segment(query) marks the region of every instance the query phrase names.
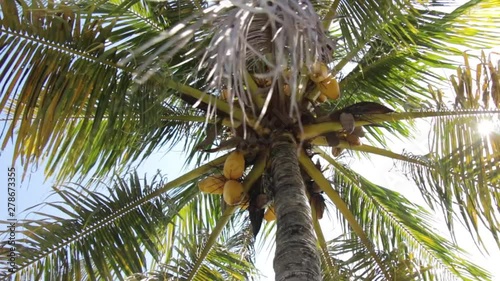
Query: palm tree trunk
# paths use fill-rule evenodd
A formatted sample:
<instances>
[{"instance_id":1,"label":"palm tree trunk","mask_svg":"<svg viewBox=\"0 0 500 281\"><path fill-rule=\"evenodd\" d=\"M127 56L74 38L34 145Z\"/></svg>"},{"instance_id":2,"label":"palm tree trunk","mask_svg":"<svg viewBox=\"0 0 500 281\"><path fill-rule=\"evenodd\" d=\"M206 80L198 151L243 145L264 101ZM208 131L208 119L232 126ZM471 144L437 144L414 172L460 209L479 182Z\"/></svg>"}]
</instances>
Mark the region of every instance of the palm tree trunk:
<instances>
[{"instance_id":1,"label":"palm tree trunk","mask_svg":"<svg viewBox=\"0 0 500 281\"><path fill-rule=\"evenodd\" d=\"M303 180L301 175L297 157L297 145L293 137L288 134L283 134L273 138L271 157L271 174L273 181L273 187L275 204L275 208L277 219L276 250L274 262L275 278L276 281L314 281L321 280L320 261L316 245L316 239L313 229L310 205L309 205Z\"/></svg>"}]
</instances>

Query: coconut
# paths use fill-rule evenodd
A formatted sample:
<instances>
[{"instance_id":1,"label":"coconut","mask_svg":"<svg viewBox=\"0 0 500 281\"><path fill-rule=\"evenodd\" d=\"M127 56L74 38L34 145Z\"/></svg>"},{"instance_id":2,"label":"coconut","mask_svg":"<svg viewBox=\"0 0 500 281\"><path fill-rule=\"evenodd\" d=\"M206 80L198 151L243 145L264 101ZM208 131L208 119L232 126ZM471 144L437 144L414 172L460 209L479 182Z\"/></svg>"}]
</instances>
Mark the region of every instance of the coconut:
<instances>
[{"instance_id":1,"label":"coconut","mask_svg":"<svg viewBox=\"0 0 500 281\"><path fill-rule=\"evenodd\" d=\"M313 82L317 83L321 82L327 78L329 74L328 75L328 70L327 66L323 63L319 62L316 62L312 65L311 70L311 74L310 72L309 77Z\"/></svg>"},{"instance_id":2,"label":"coconut","mask_svg":"<svg viewBox=\"0 0 500 281\"><path fill-rule=\"evenodd\" d=\"M286 96L290 96L291 94L291 89L289 85L290 84L284 84L283 88L283 92Z\"/></svg>"},{"instance_id":3,"label":"coconut","mask_svg":"<svg viewBox=\"0 0 500 281\"><path fill-rule=\"evenodd\" d=\"M245 198L245 194L243 185L239 182L235 180L229 180L224 184L223 193L223 197L225 202L229 205L237 205L241 203Z\"/></svg>"},{"instance_id":4,"label":"coconut","mask_svg":"<svg viewBox=\"0 0 500 281\"><path fill-rule=\"evenodd\" d=\"M332 156L337 157L340 155L343 149L339 147L333 147L331 153L332 151Z\"/></svg>"},{"instance_id":5,"label":"coconut","mask_svg":"<svg viewBox=\"0 0 500 281\"><path fill-rule=\"evenodd\" d=\"M339 120L344 130L349 134L353 133L353 132L355 128L355 120L354 115L350 113L342 112L339 117Z\"/></svg>"},{"instance_id":6,"label":"coconut","mask_svg":"<svg viewBox=\"0 0 500 281\"><path fill-rule=\"evenodd\" d=\"M355 127L353 133L355 135L356 135L361 138L361 137L365 137L365 133L362 126L357 126L359 127Z\"/></svg>"},{"instance_id":7,"label":"coconut","mask_svg":"<svg viewBox=\"0 0 500 281\"><path fill-rule=\"evenodd\" d=\"M339 99L340 95L340 90L339 85L336 79L335 78L330 76L331 77L328 77L324 80L318 83L317 85L321 93L325 95L329 98L333 100Z\"/></svg>"},{"instance_id":8,"label":"coconut","mask_svg":"<svg viewBox=\"0 0 500 281\"><path fill-rule=\"evenodd\" d=\"M201 192L212 194L222 194L223 192L223 188L226 181L226 178L222 175L211 175L213 176L209 176L203 180L198 183L198 187Z\"/></svg>"},{"instance_id":9,"label":"coconut","mask_svg":"<svg viewBox=\"0 0 500 281\"><path fill-rule=\"evenodd\" d=\"M222 89L221 94L221 98L224 100L229 101L231 97L230 94L229 90L227 89Z\"/></svg>"},{"instance_id":10,"label":"coconut","mask_svg":"<svg viewBox=\"0 0 500 281\"><path fill-rule=\"evenodd\" d=\"M361 142L360 137L354 134L350 134L346 136L346 140L349 144L353 146L357 146L361 145Z\"/></svg>"},{"instance_id":11,"label":"coconut","mask_svg":"<svg viewBox=\"0 0 500 281\"><path fill-rule=\"evenodd\" d=\"M223 172L224 176L228 179L236 179L240 178L243 174L245 167L245 161L243 153L239 151L235 151L230 154L229 155L226 160L224 165Z\"/></svg>"}]
</instances>

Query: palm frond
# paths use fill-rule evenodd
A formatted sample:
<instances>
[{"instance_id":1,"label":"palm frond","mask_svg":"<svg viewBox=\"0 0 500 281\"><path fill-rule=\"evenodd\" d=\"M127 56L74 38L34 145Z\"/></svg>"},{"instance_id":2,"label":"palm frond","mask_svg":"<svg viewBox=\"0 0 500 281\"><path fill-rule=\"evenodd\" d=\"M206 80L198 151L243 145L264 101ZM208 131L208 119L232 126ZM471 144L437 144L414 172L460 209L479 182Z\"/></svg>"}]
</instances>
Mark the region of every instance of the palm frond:
<instances>
[{"instance_id":1,"label":"palm frond","mask_svg":"<svg viewBox=\"0 0 500 281\"><path fill-rule=\"evenodd\" d=\"M383 251L391 251L398 247L400 243L405 243L410 250L421 262L432 266L432 276L447 280L453 275L463 278L478 278L486 281L489 275L485 271L462 257L463 253L458 247L436 233L428 223L432 220L432 216L424 209L412 203L398 193L374 184L370 182L358 174L323 155L334 168L333 184L369 235ZM342 220L342 216L338 217Z\"/></svg>"},{"instance_id":2,"label":"palm frond","mask_svg":"<svg viewBox=\"0 0 500 281\"><path fill-rule=\"evenodd\" d=\"M406 171L418 185L428 204L440 206L444 213L448 227L452 230L454 222L454 212L458 211L469 230L480 242L479 229L480 224L485 225L499 244L498 229L498 203L500 183L496 164L500 156L498 148L500 144L498 136L494 134L483 136L478 132L476 127L480 118L469 117L467 118L439 118L434 121L435 136L440 135L440 139L434 138L432 145L433 152L427 158L433 163L433 170L420 165L408 164Z\"/></svg>"},{"instance_id":3,"label":"palm frond","mask_svg":"<svg viewBox=\"0 0 500 281\"><path fill-rule=\"evenodd\" d=\"M428 99L427 91L420 85L430 82L438 82L444 79L431 71L429 67L450 68L455 68L457 63L446 57L461 54L462 50L452 47L444 46L460 46L472 48L487 48L495 46L494 26L487 15L493 15L499 12L493 1L469 1L449 14L432 10L419 10L407 4L400 8L402 14L397 12L383 23L384 17L370 21L368 17L357 20L366 28L366 23L375 22L370 32L362 32L354 22L349 25L349 30L358 29L353 33L363 37L362 44L355 44L345 48L346 52L351 52L355 54L356 67L349 72L341 84L346 92L354 101L377 99L382 102L387 102L397 108L405 108L405 103L419 104L419 100L407 100L418 98L414 95L408 95L408 91L424 95L419 98ZM361 6L363 13L376 13L388 5L381 5L377 2L366 1L366 3L354 5L350 9ZM472 39L472 36L462 36L466 27L467 31L479 36L480 40ZM477 26L472 27L463 25L465 21L474 19ZM353 18L347 16L339 19L340 24ZM351 58L342 52L339 46L339 55L344 58ZM368 8L361 5L373 5ZM405 77L404 81L398 77Z\"/></svg>"},{"instance_id":4,"label":"palm frond","mask_svg":"<svg viewBox=\"0 0 500 281\"><path fill-rule=\"evenodd\" d=\"M174 198L164 194L132 208L130 202L142 200L155 190L150 186L162 186L157 176L151 183L141 181L137 174L131 174L128 180L116 178L112 186L107 186L104 193L93 191L81 186L64 186L64 189L55 189L56 193L63 201L45 204L54 209L46 213L36 212L42 219L22 221L19 225L25 238L21 239L17 243L20 249L18 277L33 279L37 276L43 276L47 280L61 279L72 280L85 273L90 280L107 279L116 279L123 280L125 275L145 271L147 267L146 254L157 260L160 255L160 247L164 231L163 225L168 224L178 212L174 211L188 202L198 192L190 192L191 189ZM61 215L52 215L56 211Z\"/></svg>"},{"instance_id":5,"label":"palm frond","mask_svg":"<svg viewBox=\"0 0 500 281\"><path fill-rule=\"evenodd\" d=\"M384 280L382 275L378 269L375 263L371 260L371 256L356 238L348 237L342 235L333 239L328 242L328 250L330 255L344 258L342 260L338 259L337 263L345 279L349 277L358 280ZM392 276L390 280L433 280L429 275L429 270L431 267L421 264L415 259L413 254L404 244L400 244L399 247L388 252L380 251L378 253L380 259L389 270Z\"/></svg>"},{"instance_id":6,"label":"palm frond","mask_svg":"<svg viewBox=\"0 0 500 281\"><path fill-rule=\"evenodd\" d=\"M179 280L187 280L198 262L200 253L210 240L210 232L216 227L217 219L223 216L220 196L199 194L181 209L175 219L166 227L169 234L165 240L163 250L164 255L160 262L153 264L154 274L158 274ZM227 236L222 240L211 243L211 251L203 258L196 275L197 280L249 280L256 272L249 254L250 243L248 229L238 227L234 228L234 221L239 219L233 216L225 229L226 234L231 227L231 236ZM142 278L151 277L151 274L142 273ZM208 207L203 210L200 206Z\"/></svg>"},{"instance_id":7,"label":"palm frond","mask_svg":"<svg viewBox=\"0 0 500 281\"><path fill-rule=\"evenodd\" d=\"M490 120L494 122L500 117L500 113L442 117L434 119L430 144L432 153L426 157L426 161L432 165L420 165L410 164L406 166L408 174L418 184L425 199L430 206L438 205L443 212L449 229L454 230L454 215L457 210L471 234L481 243L479 228L481 224L487 227L500 247L500 240L497 228L499 222L498 215L499 181L495 164L500 156L500 144L497 132L482 134L479 127L484 120ZM457 75L452 75L451 80L455 95L454 108L465 113L479 109L499 108L496 102L495 74L499 71L493 65L491 59L486 60L486 55L482 53L481 60L475 69L477 74L473 76L473 70L467 53L463 53L464 64L457 69Z\"/></svg>"},{"instance_id":8,"label":"palm frond","mask_svg":"<svg viewBox=\"0 0 500 281\"><path fill-rule=\"evenodd\" d=\"M114 167L117 171L136 160L142 160L160 146L174 145L181 139L202 126L203 122L189 125L185 122L162 120L162 116L168 117L173 115L186 114L203 116L204 112L186 107L176 95L176 90L169 90L164 79L153 79L139 86L134 86L133 79L134 64L123 65L118 63L134 45L154 36L158 33L143 21L145 14L139 17L137 12L126 10L117 15L117 6L108 3L68 6L64 4L44 5L36 1L29 4L21 0L19 8L11 1L2 3L2 10L11 12L2 14L0 28L2 32L0 54L1 92L0 107L9 121L2 132L3 148L10 139L15 139L14 159L20 158L24 163L38 163L48 156L47 174L52 175L57 171L60 181L78 174L106 175ZM131 29L135 33L130 36Z\"/></svg>"},{"instance_id":9,"label":"palm frond","mask_svg":"<svg viewBox=\"0 0 500 281\"><path fill-rule=\"evenodd\" d=\"M426 109L431 107L429 94L423 84L444 85L445 78L435 72L432 68L455 68L458 63L450 58L461 54L462 50L456 47L467 48L489 48L495 45L495 25L490 22L491 15L498 14L497 6L491 1L469 1L452 12L448 13L419 8L403 1L340 1L338 13L332 33L343 37L338 43L337 53L340 60L336 61L339 74L341 88L345 97L344 102L349 103L368 100L382 102L393 106L396 110L417 108ZM402 124L391 132L404 136L408 134L408 126ZM468 20L476 20L474 26L462 24ZM383 143L384 135L380 136L378 142ZM385 13L390 6L392 13ZM331 104L335 108L343 105ZM475 36L460 35L469 33ZM478 35L479 40L471 39ZM393 13L393 8L398 11Z\"/></svg>"}]
</instances>

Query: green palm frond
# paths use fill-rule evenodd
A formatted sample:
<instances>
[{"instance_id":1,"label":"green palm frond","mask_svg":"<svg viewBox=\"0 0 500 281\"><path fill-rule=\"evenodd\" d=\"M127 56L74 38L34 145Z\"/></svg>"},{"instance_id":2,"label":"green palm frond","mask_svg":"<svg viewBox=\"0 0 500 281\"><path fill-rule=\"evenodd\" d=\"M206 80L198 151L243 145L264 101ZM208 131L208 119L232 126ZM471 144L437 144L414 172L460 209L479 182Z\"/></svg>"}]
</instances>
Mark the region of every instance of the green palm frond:
<instances>
[{"instance_id":1,"label":"green palm frond","mask_svg":"<svg viewBox=\"0 0 500 281\"><path fill-rule=\"evenodd\" d=\"M328 242L328 250L330 255L345 258L336 260L341 273L345 280L350 277L359 280L384 280L382 275L370 258L371 256L357 239L343 236L340 236L333 239ZM399 247L387 252L379 251L378 255L384 264L389 270L392 276L391 280L433 280L429 275L429 270L431 267L420 264L414 257L413 253L408 251L407 247L403 244L400 244Z\"/></svg>"},{"instance_id":2,"label":"green palm frond","mask_svg":"<svg viewBox=\"0 0 500 281\"><path fill-rule=\"evenodd\" d=\"M495 80L491 79L498 71L483 54L474 74L468 54L464 53L464 64L457 69L457 75L451 76L455 97L454 107L465 115L453 117L442 117L434 119L430 144L432 153L421 159L430 165L408 164L405 168L409 175L418 185L425 199L430 206L438 205L444 213L449 230L453 230L455 214L459 213L462 220L473 236L482 244L478 229L482 223L489 230L499 246L500 240L497 228L499 223L498 214L498 203L500 182L496 165L500 156L500 140L496 131L481 135L480 128L482 120L490 120L495 123L500 117L500 113L486 114L465 114L474 110L481 109L498 108L496 96Z\"/></svg>"},{"instance_id":3,"label":"green palm frond","mask_svg":"<svg viewBox=\"0 0 500 281\"><path fill-rule=\"evenodd\" d=\"M414 108L423 109L431 108L430 97L424 84L444 85L444 79L431 68L455 68L458 63L451 60L450 56L461 54L461 50L451 47L459 44L466 47L488 48L496 45L495 25L486 14L495 15L498 11L494 1L470 1L451 13L415 9L406 3L393 3L379 4L379 1L363 1L349 6L342 0L337 21L340 29L333 29L333 33L344 37L338 43L337 55L341 60L337 62L337 71L340 71L341 88L345 97L344 101L350 103L369 100L378 101L391 105L397 110ZM405 125L395 129L391 133L398 133L404 136L408 134L409 127ZM383 15L389 5L402 6L394 13ZM467 32L477 35L481 33L480 40L471 39L476 36L461 36ZM475 19L476 26L463 25L464 21ZM384 134L380 134L378 142L383 143ZM329 106L342 107L341 103ZM343 67L349 62L348 68Z\"/></svg>"},{"instance_id":4,"label":"green palm frond","mask_svg":"<svg viewBox=\"0 0 500 281\"><path fill-rule=\"evenodd\" d=\"M415 256L432 266L432 275L436 277L440 276L445 280L450 277L450 273L463 278L488 278L488 273L461 257L461 250L435 232L428 222L432 221L432 216L422 208L412 203L398 193L373 184L361 176L347 168L335 162L330 162L333 166L334 172L333 179L333 185L339 192L351 210L376 244L385 251L391 251L398 247L400 243L405 243Z\"/></svg>"},{"instance_id":5,"label":"green palm frond","mask_svg":"<svg viewBox=\"0 0 500 281\"><path fill-rule=\"evenodd\" d=\"M475 233L480 242L479 229L480 224L485 225L499 244L498 229L498 202L500 182L496 165L500 156L498 148L500 144L498 136L493 133L489 135L481 135L476 128L479 118L467 117L469 118L439 118L434 123L435 132L442 137L433 141L433 153L425 159L432 162L432 169L416 164L408 164L405 169L418 185L428 204L432 206L439 205L444 212L448 227L453 230L454 211L458 211L471 232Z\"/></svg>"},{"instance_id":6,"label":"green palm frond","mask_svg":"<svg viewBox=\"0 0 500 281\"><path fill-rule=\"evenodd\" d=\"M179 209L193 198L198 192L197 187L193 185L186 189L174 189L174 188L188 185L205 173L212 171L224 162L227 156L222 156L207 163L167 183L157 183L154 188L142 189L137 176L130 176L129 185L122 179L116 179L116 194L114 189L108 188L108 194L98 193L92 190L84 189L80 191L69 186L67 191L61 191L57 193L65 199L63 203L48 203L62 213L64 217L53 216L47 213L38 214L48 218L48 223L43 220L29 220L23 223L22 227L26 229L25 233L31 240L22 240L24 244L19 243L20 252L27 253L20 262L20 272L29 276L42 273L51 267L54 262L62 264L61 270L72 269L67 280L71 280L83 271L94 281L97 276L120 276L124 273L129 274L134 273L123 257L122 249L115 249L115 245L121 245L129 239L135 239L136 231L141 231L140 237L145 238L146 242L137 241L130 246L137 250L153 251L143 245L147 242L152 243L146 235L144 227L135 225L147 220L134 220L146 215L142 209L152 201L164 198L174 198L179 201L163 207L170 208L170 213L166 214L168 220L164 221L164 225L168 224L172 218L178 214ZM108 264L100 252L100 247L113 245L107 253L110 260L121 259L118 263ZM136 272L144 272L145 261L136 259L133 267ZM121 226L129 230L123 238L119 235ZM119 233L113 237L107 236L107 231L114 231ZM151 229L162 226L153 221L150 225ZM144 254L135 253L137 258L143 258ZM72 255L66 256L68 246L71 251ZM129 193L134 194L136 199L132 201ZM89 253L95 254L95 261L90 257ZM81 269L80 263L84 263L85 268ZM48 260L47 265L39 262ZM7 249L4 243L2 251ZM60 274L55 270L52 274ZM113 239L119 239L116 243Z\"/></svg>"},{"instance_id":7,"label":"green palm frond","mask_svg":"<svg viewBox=\"0 0 500 281\"><path fill-rule=\"evenodd\" d=\"M336 20L342 33L342 41L347 45L349 50L355 50L369 42L372 37L376 36L380 37L382 41L391 42L397 47L402 42L409 37L407 33L416 31L408 19L408 15L414 13L414 8L405 1L340 1L337 9ZM396 26L390 26L389 22L398 22L407 29L394 27Z\"/></svg>"},{"instance_id":8,"label":"green palm frond","mask_svg":"<svg viewBox=\"0 0 500 281\"><path fill-rule=\"evenodd\" d=\"M56 194L62 198L61 202L45 203L61 214L60 216L51 215L53 211L35 213L43 218L20 223L26 238L17 243L23 255L20 261L20 274L32 279L41 274L49 280L56 278L63 280L80 280L79 276L86 275L92 280L108 279L117 279L122 280L127 276L138 278L149 275L148 266L155 265L150 273L157 278L166 276L183 280L179 276L191 274L193 262L197 262L200 250L205 247L209 231L214 228L222 213L221 196L199 194L197 186L188 183L191 174L196 174L195 178L217 166L209 164L205 169L198 169L166 184L157 176L150 183L146 181L142 182L136 174L130 174L128 181L119 178L102 193L79 186L65 186L63 190L57 190ZM248 270L252 268L252 236L248 228L241 225L244 221L240 211L237 216L233 216L224 228L220 237L220 243L215 243L210 246L211 251L204 257L196 276L213 280L247 280L256 273ZM164 187L186 184L186 187L168 190ZM60 270L51 270L55 266Z\"/></svg>"},{"instance_id":9,"label":"green palm frond","mask_svg":"<svg viewBox=\"0 0 500 281\"><path fill-rule=\"evenodd\" d=\"M52 175L57 171L60 181L79 174L106 175L113 167L116 171L133 161L144 159L160 146L174 145L181 139L202 126L203 122L188 125L187 121L164 121L163 117L186 114L203 116L203 111L187 108L175 95L177 91L169 91L164 79L151 79L146 83L133 87L133 64L125 65L119 64L120 59L129 54L129 50L144 40L156 36L159 31L155 31L137 12L125 10L122 14L111 13L118 8L110 3L85 6L47 5L21 2L21 11L11 1L2 3L2 10L11 12L1 14L2 46L0 50L2 95L0 105L10 123L2 135L4 148L9 139L15 139L15 157L27 163L38 163L48 156L47 174ZM130 36L131 29L135 35Z\"/></svg>"},{"instance_id":10,"label":"green palm frond","mask_svg":"<svg viewBox=\"0 0 500 281\"><path fill-rule=\"evenodd\" d=\"M167 228L167 233L170 234L164 243L164 257L160 262L153 265L156 270L156 274L160 274L178 280L187 280L194 268L200 252L206 244L209 239L210 230L216 225L213 219L207 223L200 220L193 222L193 214L187 214L197 202L218 202L220 198L211 195L199 200L197 199L192 201L181 210L178 217ZM248 238L252 236L245 230L235 233L233 228L233 234L222 241L217 242L212 245L210 253L205 257L197 272L197 280L249 280L256 272L252 260L249 255L250 242ZM220 209L210 209L211 216L220 216ZM210 228L202 228L205 224ZM144 273L140 274L145 278Z\"/></svg>"},{"instance_id":11,"label":"green palm frond","mask_svg":"<svg viewBox=\"0 0 500 281\"><path fill-rule=\"evenodd\" d=\"M47 280L60 279L73 280L84 273L92 280L101 279L123 279L125 275L145 271L147 267L146 253L157 260L160 255L160 245L165 230L162 226L167 224L178 214L175 210L188 202L196 194L197 190L184 192L181 196L172 198L165 194L132 208L130 202L141 200L156 189L147 186L162 186L157 176L150 184L146 181L142 182L137 174L131 174L128 180L117 178L111 186L107 187L103 193L89 190L81 186L66 186L62 189L55 189L56 194L63 199L59 202L45 204L53 210L46 213L35 212L42 219L22 221L19 225L25 238L18 241L18 246L22 254L19 258L19 275L33 280L36 276L43 276ZM55 212L61 215L50 215Z\"/></svg>"}]
</instances>

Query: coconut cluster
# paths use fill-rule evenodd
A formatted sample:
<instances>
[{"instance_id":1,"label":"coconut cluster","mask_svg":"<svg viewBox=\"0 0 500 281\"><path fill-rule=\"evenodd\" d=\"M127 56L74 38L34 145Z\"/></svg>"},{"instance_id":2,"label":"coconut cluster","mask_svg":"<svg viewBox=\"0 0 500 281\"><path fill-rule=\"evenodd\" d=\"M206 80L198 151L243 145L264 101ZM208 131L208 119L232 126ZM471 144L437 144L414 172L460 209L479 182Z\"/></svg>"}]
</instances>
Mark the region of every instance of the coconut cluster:
<instances>
[{"instance_id":1,"label":"coconut cluster","mask_svg":"<svg viewBox=\"0 0 500 281\"><path fill-rule=\"evenodd\" d=\"M248 195L245 191L241 181L245 168L245 158L243 152L236 150L228 155L224 164L223 173L220 175L211 175L198 183L199 190L204 193L218 195L222 195L225 203L232 206L239 205L243 209L247 209L249 205L249 200ZM272 206L268 206L263 218L267 221L272 221L276 219L274 208ZM262 202L262 206L267 205L267 196L266 198L266 202Z\"/></svg>"}]
</instances>

